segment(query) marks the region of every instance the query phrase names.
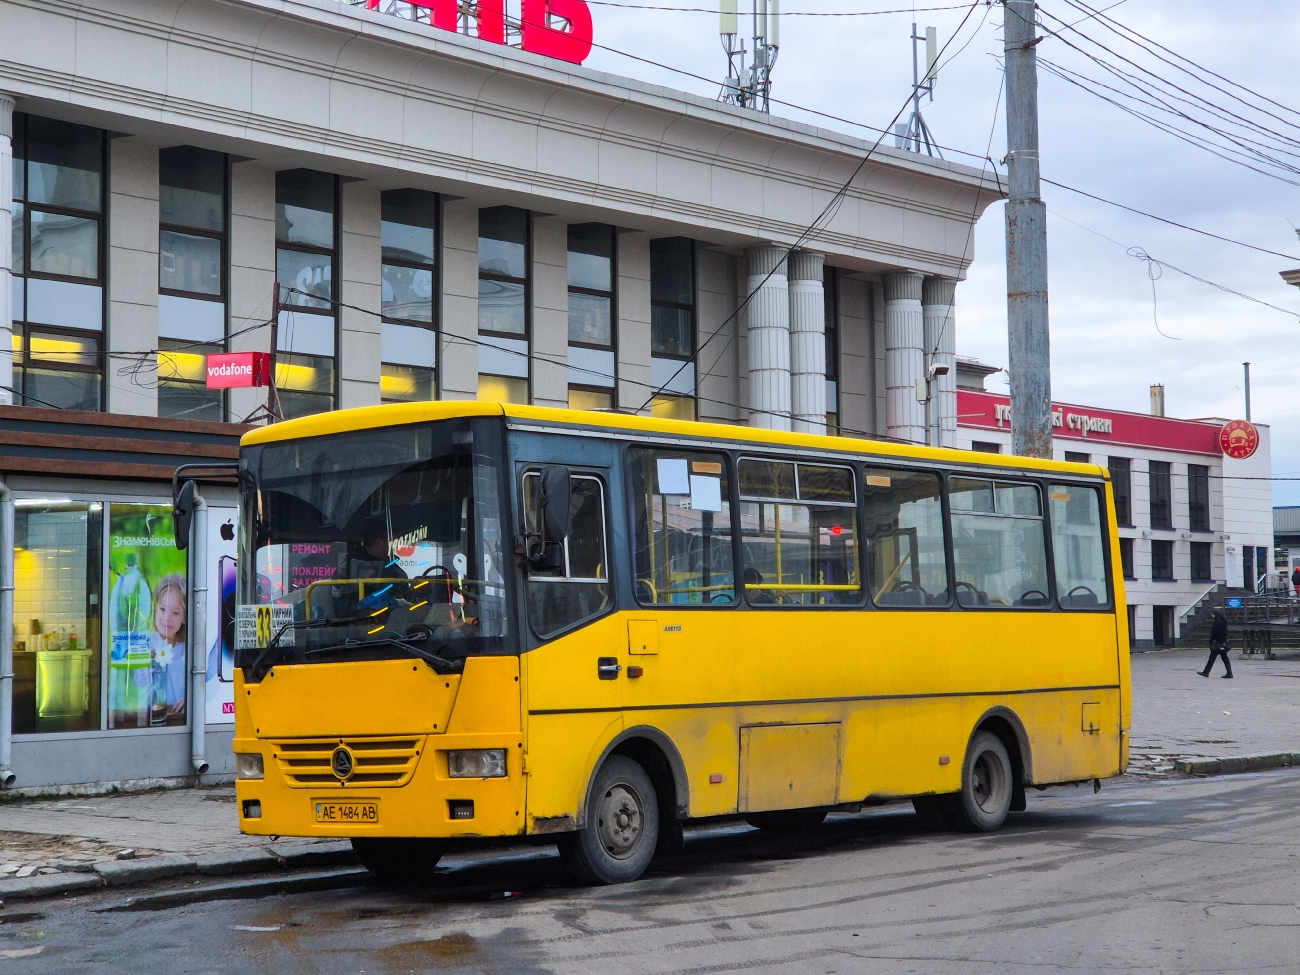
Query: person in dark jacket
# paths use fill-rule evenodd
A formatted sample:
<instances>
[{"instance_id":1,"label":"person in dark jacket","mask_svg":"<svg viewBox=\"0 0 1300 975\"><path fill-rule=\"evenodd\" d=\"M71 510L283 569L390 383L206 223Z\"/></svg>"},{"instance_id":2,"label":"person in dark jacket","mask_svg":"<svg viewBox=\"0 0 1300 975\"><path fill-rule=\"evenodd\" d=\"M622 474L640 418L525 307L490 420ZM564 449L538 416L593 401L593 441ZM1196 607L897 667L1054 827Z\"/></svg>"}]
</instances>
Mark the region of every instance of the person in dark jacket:
<instances>
[{"instance_id":1,"label":"person in dark jacket","mask_svg":"<svg viewBox=\"0 0 1300 975\"><path fill-rule=\"evenodd\" d=\"M1291 581L1294 589L1297 596L1300 596L1300 563L1297 563L1291 575Z\"/></svg>"},{"instance_id":2,"label":"person in dark jacket","mask_svg":"<svg viewBox=\"0 0 1300 975\"><path fill-rule=\"evenodd\" d=\"M1229 679L1233 677L1231 665L1228 654L1229 648L1227 640L1228 636L1228 623L1222 612L1216 611L1213 613L1210 640L1210 655L1205 667L1199 674L1203 677L1208 677L1217 656L1222 658L1226 671L1222 679Z\"/></svg>"}]
</instances>

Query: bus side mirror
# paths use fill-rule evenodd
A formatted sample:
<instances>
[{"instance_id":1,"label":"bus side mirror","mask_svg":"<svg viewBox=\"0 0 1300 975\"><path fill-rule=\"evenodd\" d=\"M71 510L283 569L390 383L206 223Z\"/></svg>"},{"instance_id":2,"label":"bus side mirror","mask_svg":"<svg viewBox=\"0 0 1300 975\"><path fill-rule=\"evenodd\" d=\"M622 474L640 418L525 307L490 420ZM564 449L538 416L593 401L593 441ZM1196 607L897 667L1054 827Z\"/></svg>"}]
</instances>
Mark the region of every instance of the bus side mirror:
<instances>
[{"instance_id":1,"label":"bus side mirror","mask_svg":"<svg viewBox=\"0 0 1300 975\"><path fill-rule=\"evenodd\" d=\"M571 477L568 467L548 466L542 468L535 477L531 474L525 483L535 486L525 491L525 533L521 540L521 552L530 564L538 568L558 568L553 563L569 530L569 512L571 501Z\"/></svg>"},{"instance_id":2,"label":"bus side mirror","mask_svg":"<svg viewBox=\"0 0 1300 975\"><path fill-rule=\"evenodd\" d=\"M186 480L180 486L174 495L173 504L173 518L174 524L175 546L179 551L187 548L195 510L195 496L196 490L194 481Z\"/></svg>"},{"instance_id":3,"label":"bus side mirror","mask_svg":"<svg viewBox=\"0 0 1300 975\"><path fill-rule=\"evenodd\" d=\"M548 466L541 470L541 491L542 521L546 542L562 542L568 536L570 521L571 491L571 477L568 467Z\"/></svg>"}]
</instances>

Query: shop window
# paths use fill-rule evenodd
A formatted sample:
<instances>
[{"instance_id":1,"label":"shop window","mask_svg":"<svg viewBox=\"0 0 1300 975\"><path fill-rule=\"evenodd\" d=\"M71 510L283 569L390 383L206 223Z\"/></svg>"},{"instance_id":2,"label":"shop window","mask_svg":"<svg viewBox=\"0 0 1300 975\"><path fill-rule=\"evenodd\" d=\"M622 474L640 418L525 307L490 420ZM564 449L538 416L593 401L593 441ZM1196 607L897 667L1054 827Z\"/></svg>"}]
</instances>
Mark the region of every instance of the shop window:
<instances>
[{"instance_id":1,"label":"shop window","mask_svg":"<svg viewBox=\"0 0 1300 975\"><path fill-rule=\"evenodd\" d=\"M1059 605L1065 609L1089 609L1109 606L1104 537L1100 506L1100 496L1094 488L1054 484L1049 490L1054 562Z\"/></svg>"},{"instance_id":2,"label":"shop window","mask_svg":"<svg viewBox=\"0 0 1300 975\"><path fill-rule=\"evenodd\" d=\"M1210 516L1209 467L1202 465L1188 464L1189 513L1189 528L1194 531L1210 531Z\"/></svg>"},{"instance_id":3,"label":"shop window","mask_svg":"<svg viewBox=\"0 0 1300 975\"><path fill-rule=\"evenodd\" d=\"M14 115L12 243L13 249L13 394L16 404L95 411L102 409L103 390L104 178L106 167L106 139L103 130L19 113Z\"/></svg>"},{"instance_id":4,"label":"shop window","mask_svg":"<svg viewBox=\"0 0 1300 975\"><path fill-rule=\"evenodd\" d=\"M1151 545L1152 569L1152 580L1174 581L1173 547L1174 543L1170 540L1152 540Z\"/></svg>"},{"instance_id":5,"label":"shop window","mask_svg":"<svg viewBox=\"0 0 1300 975\"><path fill-rule=\"evenodd\" d=\"M333 175L307 170L291 170L276 173L276 271L281 306L277 339L275 387L282 414L286 419L334 409L336 381L336 295L334 282L338 245L338 179Z\"/></svg>"},{"instance_id":6,"label":"shop window","mask_svg":"<svg viewBox=\"0 0 1300 975\"><path fill-rule=\"evenodd\" d=\"M538 569L530 570L527 582L527 596L530 626L539 637L548 638L583 621L592 619L606 612L612 605L608 574L609 559L606 544L605 496L602 483L595 477L576 475L571 478L570 528L567 538L561 543L557 567L549 571ZM523 477L524 510L538 510L530 502L540 488L541 475L532 471ZM529 532L539 531L539 526L529 525Z\"/></svg>"},{"instance_id":7,"label":"shop window","mask_svg":"<svg viewBox=\"0 0 1300 975\"><path fill-rule=\"evenodd\" d=\"M101 672L101 598L103 505L99 503L18 500L15 504L15 544L13 732L19 734L98 730L100 726Z\"/></svg>"},{"instance_id":8,"label":"shop window","mask_svg":"<svg viewBox=\"0 0 1300 975\"><path fill-rule=\"evenodd\" d=\"M1212 570L1212 544L1208 542L1191 542L1190 547L1190 568L1192 580L1198 582L1208 582L1213 581Z\"/></svg>"},{"instance_id":9,"label":"shop window","mask_svg":"<svg viewBox=\"0 0 1300 975\"><path fill-rule=\"evenodd\" d=\"M426 401L437 398L436 278L438 195L420 190L402 189L382 193L382 278L381 401L386 402Z\"/></svg>"},{"instance_id":10,"label":"shop window","mask_svg":"<svg viewBox=\"0 0 1300 975\"><path fill-rule=\"evenodd\" d=\"M1131 463L1129 458L1108 457L1107 463L1112 485L1117 524L1124 526L1132 526L1131 487Z\"/></svg>"},{"instance_id":11,"label":"shop window","mask_svg":"<svg viewBox=\"0 0 1300 975\"><path fill-rule=\"evenodd\" d=\"M205 355L224 351L227 326L227 158L224 154L182 145L159 151L159 303L158 416L219 421L225 419L224 391L206 388Z\"/></svg>"},{"instance_id":12,"label":"shop window","mask_svg":"<svg viewBox=\"0 0 1300 975\"><path fill-rule=\"evenodd\" d=\"M1150 498L1149 503L1150 525L1154 528L1172 528L1171 467L1168 462L1148 461Z\"/></svg>"},{"instance_id":13,"label":"shop window","mask_svg":"<svg viewBox=\"0 0 1300 975\"><path fill-rule=\"evenodd\" d=\"M742 572L747 600L754 605L834 606L859 603L861 590L857 544L857 519L854 474L851 468L762 460L740 460L739 465Z\"/></svg>"},{"instance_id":14,"label":"shop window","mask_svg":"<svg viewBox=\"0 0 1300 975\"><path fill-rule=\"evenodd\" d=\"M875 604L884 608L946 605L950 603L940 483L937 475L882 469L866 469L863 474L865 498L865 526L868 548L868 585Z\"/></svg>"},{"instance_id":15,"label":"shop window","mask_svg":"<svg viewBox=\"0 0 1300 975\"><path fill-rule=\"evenodd\" d=\"M633 504L635 586L637 599L641 604L700 605L730 605L735 603L735 573L726 457L720 454L632 449L628 454Z\"/></svg>"},{"instance_id":16,"label":"shop window","mask_svg":"<svg viewBox=\"0 0 1300 975\"><path fill-rule=\"evenodd\" d=\"M1050 603L1041 501L1038 486L1025 483L954 477L949 480L949 499L952 523L955 583L957 599L963 606L1001 608L1046 608Z\"/></svg>"}]
</instances>

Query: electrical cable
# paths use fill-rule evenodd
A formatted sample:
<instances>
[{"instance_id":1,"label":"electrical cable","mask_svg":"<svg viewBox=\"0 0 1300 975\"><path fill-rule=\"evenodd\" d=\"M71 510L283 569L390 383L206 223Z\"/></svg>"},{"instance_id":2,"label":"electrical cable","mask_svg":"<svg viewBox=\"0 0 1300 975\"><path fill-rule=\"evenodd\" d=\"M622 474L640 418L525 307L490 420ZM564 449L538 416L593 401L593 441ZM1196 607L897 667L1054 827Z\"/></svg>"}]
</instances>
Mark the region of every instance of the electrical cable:
<instances>
[{"instance_id":1,"label":"electrical cable","mask_svg":"<svg viewBox=\"0 0 1300 975\"><path fill-rule=\"evenodd\" d=\"M769 11L768 16L795 17L860 17L882 15L957 10L964 9L966 4L960 5L840 12L793 11L783 10L775 12ZM704 13L716 16L720 15L720 10L713 8L647 5L619 2L612 0L585 0L589 5L629 9L635 10ZM749 15L739 14L742 18Z\"/></svg>"}]
</instances>

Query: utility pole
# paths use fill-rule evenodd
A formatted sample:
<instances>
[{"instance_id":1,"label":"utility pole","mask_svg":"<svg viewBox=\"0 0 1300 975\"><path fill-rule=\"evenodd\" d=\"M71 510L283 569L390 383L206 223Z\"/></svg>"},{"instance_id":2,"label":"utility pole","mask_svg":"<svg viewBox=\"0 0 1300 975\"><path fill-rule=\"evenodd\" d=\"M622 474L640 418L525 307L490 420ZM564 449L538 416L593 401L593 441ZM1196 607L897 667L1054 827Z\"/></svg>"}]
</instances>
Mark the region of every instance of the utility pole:
<instances>
[{"instance_id":1,"label":"utility pole","mask_svg":"<svg viewBox=\"0 0 1300 975\"><path fill-rule=\"evenodd\" d=\"M1009 197L1005 207L1007 247L1008 315L1012 453L1041 458L1052 457L1052 438L1045 203L1040 194L1036 59L1036 0L1004 0L1004 42L1007 106Z\"/></svg>"}]
</instances>

